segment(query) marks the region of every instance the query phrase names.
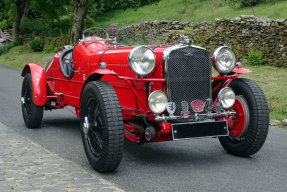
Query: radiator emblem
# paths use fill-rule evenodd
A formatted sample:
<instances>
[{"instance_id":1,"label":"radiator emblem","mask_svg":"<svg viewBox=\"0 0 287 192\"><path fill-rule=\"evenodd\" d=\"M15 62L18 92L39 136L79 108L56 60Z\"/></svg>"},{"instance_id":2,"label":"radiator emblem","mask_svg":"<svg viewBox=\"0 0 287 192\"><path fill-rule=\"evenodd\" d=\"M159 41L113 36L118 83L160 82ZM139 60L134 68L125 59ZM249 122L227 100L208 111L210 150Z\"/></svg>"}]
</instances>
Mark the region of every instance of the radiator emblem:
<instances>
[{"instance_id":1,"label":"radiator emblem","mask_svg":"<svg viewBox=\"0 0 287 192\"><path fill-rule=\"evenodd\" d=\"M205 102L201 100L196 100L192 102L191 101L191 106L194 112L197 113L203 112L205 107Z\"/></svg>"},{"instance_id":2,"label":"radiator emblem","mask_svg":"<svg viewBox=\"0 0 287 192\"><path fill-rule=\"evenodd\" d=\"M167 110L170 116L173 116L175 112L176 108L176 106L175 102L168 102L167 105Z\"/></svg>"},{"instance_id":3,"label":"radiator emblem","mask_svg":"<svg viewBox=\"0 0 287 192\"><path fill-rule=\"evenodd\" d=\"M215 103L215 108L218 113L220 113L223 109L222 104L220 102L216 102L218 103Z\"/></svg>"},{"instance_id":4,"label":"radiator emblem","mask_svg":"<svg viewBox=\"0 0 287 192\"><path fill-rule=\"evenodd\" d=\"M182 115L189 115L190 113L189 109L189 105L187 101L182 101L181 104L182 111L181 112Z\"/></svg>"}]
</instances>

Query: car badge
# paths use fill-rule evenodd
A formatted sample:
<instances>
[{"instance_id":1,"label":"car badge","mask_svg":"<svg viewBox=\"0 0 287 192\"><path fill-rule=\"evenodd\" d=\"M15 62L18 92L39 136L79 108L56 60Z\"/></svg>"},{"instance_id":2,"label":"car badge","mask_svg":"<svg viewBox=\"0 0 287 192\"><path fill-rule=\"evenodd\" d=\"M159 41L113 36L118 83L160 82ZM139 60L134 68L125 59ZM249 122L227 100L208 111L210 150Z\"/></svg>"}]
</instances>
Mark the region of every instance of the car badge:
<instances>
[{"instance_id":1,"label":"car badge","mask_svg":"<svg viewBox=\"0 0 287 192\"><path fill-rule=\"evenodd\" d=\"M219 113L221 112L223 108L221 102L217 102L216 104L215 102L215 108L218 114Z\"/></svg>"},{"instance_id":2,"label":"car badge","mask_svg":"<svg viewBox=\"0 0 287 192\"><path fill-rule=\"evenodd\" d=\"M175 102L168 102L167 105L167 110L170 116L173 116L176 109L176 106Z\"/></svg>"},{"instance_id":3,"label":"car badge","mask_svg":"<svg viewBox=\"0 0 287 192\"><path fill-rule=\"evenodd\" d=\"M206 100L205 104L205 108L207 112L211 112L213 108L213 102L210 98Z\"/></svg>"},{"instance_id":4,"label":"car badge","mask_svg":"<svg viewBox=\"0 0 287 192\"><path fill-rule=\"evenodd\" d=\"M182 115L189 115L190 113L189 109L189 105L187 101L182 101L181 104L182 111L181 112Z\"/></svg>"},{"instance_id":5,"label":"car badge","mask_svg":"<svg viewBox=\"0 0 287 192\"><path fill-rule=\"evenodd\" d=\"M191 101L191 106L194 112L197 113L203 112L205 107L205 102L201 100L196 100L192 102Z\"/></svg>"}]
</instances>

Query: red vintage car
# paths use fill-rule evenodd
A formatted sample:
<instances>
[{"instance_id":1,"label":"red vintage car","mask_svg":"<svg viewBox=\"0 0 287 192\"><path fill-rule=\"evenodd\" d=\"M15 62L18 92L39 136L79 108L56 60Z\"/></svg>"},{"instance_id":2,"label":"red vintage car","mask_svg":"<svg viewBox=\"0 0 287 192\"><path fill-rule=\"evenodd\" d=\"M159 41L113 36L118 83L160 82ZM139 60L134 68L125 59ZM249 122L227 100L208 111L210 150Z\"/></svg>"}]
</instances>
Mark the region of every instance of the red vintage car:
<instances>
[{"instance_id":1,"label":"red vintage car","mask_svg":"<svg viewBox=\"0 0 287 192\"><path fill-rule=\"evenodd\" d=\"M126 46L115 42L114 39L109 39L104 31L90 29L84 32L83 38L74 46L65 46L55 54L44 69L36 63L28 63L22 71L23 81L21 97L22 110L25 123L28 128L35 128L40 127L43 116L43 110L53 110L66 108L76 115L80 120L83 145L88 159L92 167L99 172L107 172L115 170L119 165L121 160L124 146L124 138L138 144L194 138L207 137L218 137L221 144L228 153L239 156L249 156L258 152L266 140L269 124L269 110L263 91L255 82L244 78L238 78L240 74L251 72L241 67L240 63L236 63L236 56L230 47L225 46L217 48L212 56L206 49L189 44L188 42L176 45ZM212 66L218 72L217 76L212 77ZM75 111L70 110L67 106L73 106Z\"/></svg>"}]
</instances>

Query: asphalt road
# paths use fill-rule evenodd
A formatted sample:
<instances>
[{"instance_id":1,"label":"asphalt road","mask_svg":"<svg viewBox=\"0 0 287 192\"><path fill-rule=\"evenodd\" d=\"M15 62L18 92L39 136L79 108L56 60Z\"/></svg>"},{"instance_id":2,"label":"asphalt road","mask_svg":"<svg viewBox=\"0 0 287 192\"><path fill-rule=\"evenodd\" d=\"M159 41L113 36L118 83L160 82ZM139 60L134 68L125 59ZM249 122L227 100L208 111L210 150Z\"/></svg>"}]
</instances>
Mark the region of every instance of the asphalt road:
<instances>
[{"instance_id":1,"label":"asphalt road","mask_svg":"<svg viewBox=\"0 0 287 192\"><path fill-rule=\"evenodd\" d=\"M123 159L118 170L114 173L104 174L95 173L115 184L117 186L127 191L137 191L146 192L155 191L210 191L219 192L223 191L244 192L287 192L287 131L279 128L271 128L266 142L262 149L252 157L246 158L241 158L230 155L225 152L217 139L197 139L149 144L140 146L126 141ZM56 153L60 156L69 159L87 169L91 168L85 156L81 141L79 126L79 121L69 112L62 110L49 112L45 112L42 127L38 129L32 130L26 129L22 117L20 105L20 95L22 80L19 70L0 65L0 122L22 134L51 151Z\"/></svg>"}]
</instances>

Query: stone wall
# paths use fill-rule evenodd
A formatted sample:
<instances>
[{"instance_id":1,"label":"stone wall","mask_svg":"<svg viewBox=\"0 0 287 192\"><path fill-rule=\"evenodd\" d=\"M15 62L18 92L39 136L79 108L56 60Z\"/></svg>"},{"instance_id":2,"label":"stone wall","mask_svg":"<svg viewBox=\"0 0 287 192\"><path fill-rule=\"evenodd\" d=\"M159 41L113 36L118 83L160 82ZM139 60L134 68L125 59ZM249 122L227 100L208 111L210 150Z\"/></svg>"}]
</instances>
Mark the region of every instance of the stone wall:
<instances>
[{"instance_id":1,"label":"stone wall","mask_svg":"<svg viewBox=\"0 0 287 192\"><path fill-rule=\"evenodd\" d=\"M5 46L3 45L9 42L12 41L12 36L9 32L0 30L0 47Z\"/></svg>"},{"instance_id":2,"label":"stone wall","mask_svg":"<svg viewBox=\"0 0 287 192\"><path fill-rule=\"evenodd\" d=\"M193 23L173 21L160 21L146 22L142 25L132 25L119 30L125 33L131 38L135 39L141 34L148 41L159 39L167 43L179 43L183 39L179 36L183 34L192 38L195 44L207 48L211 53L216 48L223 45L227 45L232 47L236 53L238 58L242 60L247 57L249 52L252 50L261 52L265 62L268 62L269 65L279 66L283 66L287 67L287 19L279 20L272 20L265 17L241 16L233 19L219 19L212 23L202 22Z\"/></svg>"}]
</instances>

